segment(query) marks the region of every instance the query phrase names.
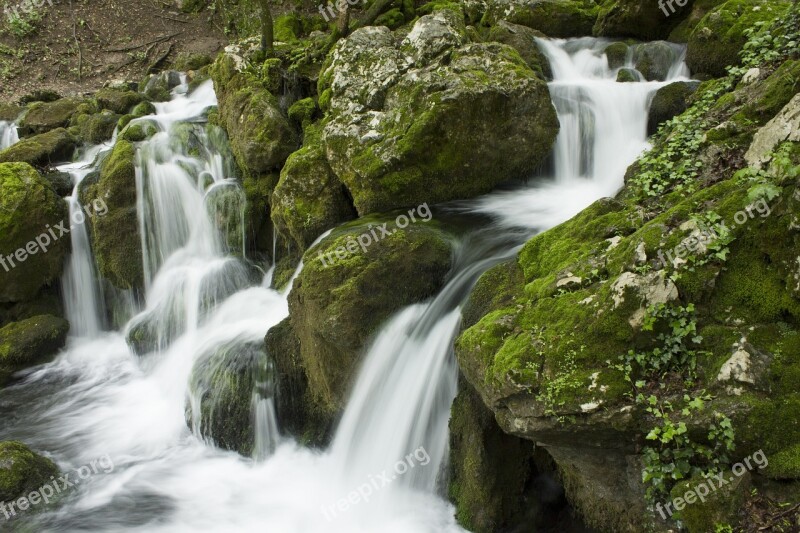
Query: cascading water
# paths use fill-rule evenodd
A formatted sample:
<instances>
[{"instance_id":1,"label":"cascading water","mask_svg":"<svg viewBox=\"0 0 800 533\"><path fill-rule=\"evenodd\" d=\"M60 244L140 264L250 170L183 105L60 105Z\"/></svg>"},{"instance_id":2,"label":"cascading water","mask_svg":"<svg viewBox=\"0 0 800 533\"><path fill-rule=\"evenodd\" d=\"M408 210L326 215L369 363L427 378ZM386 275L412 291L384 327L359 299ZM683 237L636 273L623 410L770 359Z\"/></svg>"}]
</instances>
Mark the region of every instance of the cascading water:
<instances>
[{"instance_id":1,"label":"cascading water","mask_svg":"<svg viewBox=\"0 0 800 533\"><path fill-rule=\"evenodd\" d=\"M7 148L18 142L19 139L16 125L14 122L0 121L0 150Z\"/></svg>"},{"instance_id":2,"label":"cascading water","mask_svg":"<svg viewBox=\"0 0 800 533\"><path fill-rule=\"evenodd\" d=\"M0 400L10 413L24 413L24 423L9 415L0 422L0 437L21 439L37 449L49 450L65 471L107 454L114 460L114 471L94 477L72 490L59 506L22 517L20 523L38 531L259 532L264 530L291 533L387 531L401 533L460 531L451 506L439 496L447 454L449 409L456 392L457 368L451 351L460 323L460 309L477 277L494 263L512 256L527 237L569 218L596 199L613 194L621 187L624 170L645 147L648 100L663 83L617 84L602 54L603 41L539 41L552 64L555 78L550 87L562 127L553 156L553 174L522 190L496 193L454 209L493 216L497 223L462 238L456 249L456 265L445 288L431 301L404 308L385 324L368 350L330 451L312 451L279 434L274 410L272 366L256 351L266 331L288 315L287 295L268 288L271 272L265 276L243 260L242 192L230 177L230 158L216 131L202 120L205 110L217 102L209 82L187 95L185 84L177 89L171 102L157 105L157 115L136 120L151 121L159 132L137 147L136 179L146 283L144 308L126 326L125 333L143 333L151 342L140 345L142 357L132 354L121 331L101 332L101 296L83 300L76 295L92 291L97 277L71 262L91 257L88 242L75 242L65 280L65 298L76 298L68 312L75 334L59 359L34 370L19 384L0 391ZM203 431L202 407L211 377L247 360L259 360L252 396L255 437L254 461L209 445ZM410 456L415 465L369 497L341 512L336 503L365 483L371 483ZM671 81L686 75L678 60L669 75ZM77 184L85 167L67 167ZM233 361L218 357L233 352ZM185 418L188 403L191 431Z\"/></svg>"}]
</instances>

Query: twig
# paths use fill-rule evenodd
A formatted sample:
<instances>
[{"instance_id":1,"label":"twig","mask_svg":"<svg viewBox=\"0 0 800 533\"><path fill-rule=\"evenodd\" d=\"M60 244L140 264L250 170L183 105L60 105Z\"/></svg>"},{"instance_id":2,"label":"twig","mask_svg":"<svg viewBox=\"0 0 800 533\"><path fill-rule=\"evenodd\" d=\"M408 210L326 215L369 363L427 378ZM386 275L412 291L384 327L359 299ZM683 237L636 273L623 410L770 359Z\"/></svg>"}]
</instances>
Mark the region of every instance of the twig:
<instances>
[{"instance_id":1,"label":"twig","mask_svg":"<svg viewBox=\"0 0 800 533\"><path fill-rule=\"evenodd\" d=\"M129 47L114 49L107 49L103 52L124 52L142 48L149 45L166 41L173 38L178 35L184 33L181 31L167 36L163 36L151 41L138 45Z\"/></svg>"},{"instance_id":2,"label":"twig","mask_svg":"<svg viewBox=\"0 0 800 533\"><path fill-rule=\"evenodd\" d=\"M154 16L164 19L177 22L183 23L185 24L191 22L187 20L183 20L175 18L165 16L157 14Z\"/></svg>"},{"instance_id":3,"label":"twig","mask_svg":"<svg viewBox=\"0 0 800 533\"><path fill-rule=\"evenodd\" d=\"M173 47L173 43L170 43L167 49L161 56L157 58L154 62L148 69L148 73L152 73L156 71L161 63L168 57L171 52Z\"/></svg>"},{"instance_id":4,"label":"twig","mask_svg":"<svg viewBox=\"0 0 800 533\"><path fill-rule=\"evenodd\" d=\"M77 37L76 23L75 14L73 6L72 0L70 0L70 7L72 18L73 23L72 28L73 40L74 38L78 51L78 82L82 81L82 67L83 63L82 52L80 42Z\"/></svg>"}]
</instances>

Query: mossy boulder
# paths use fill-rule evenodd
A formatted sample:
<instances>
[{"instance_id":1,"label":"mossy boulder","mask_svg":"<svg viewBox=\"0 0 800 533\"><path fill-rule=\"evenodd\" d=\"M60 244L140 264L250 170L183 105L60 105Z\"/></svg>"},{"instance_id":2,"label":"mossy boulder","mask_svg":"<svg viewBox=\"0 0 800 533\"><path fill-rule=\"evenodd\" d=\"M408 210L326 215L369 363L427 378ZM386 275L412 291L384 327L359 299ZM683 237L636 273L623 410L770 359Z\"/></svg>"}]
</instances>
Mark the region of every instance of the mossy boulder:
<instances>
[{"instance_id":1,"label":"mossy boulder","mask_svg":"<svg viewBox=\"0 0 800 533\"><path fill-rule=\"evenodd\" d=\"M617 73L616 81L620 83L631 83L640 81L641 78L639 74L635 69L627 68L621 68Z\"/></svg>"},{"instance_id":2,"label":"mossy boulder","mask_svg":"<svg viewBox=\"0 0 800 533\"><path fill-rule=\"evenodd\" d=\"M678 60L683 51L677 46L665 41L654 41L633 46L633 60L635 67L644 77L648 81L664 81L667 79L671 66Z\"/></svg>"},{"instance_id":3,"label":"mossy boulder","mask_svg":"<svg viewBox=\"0 0 800 533\"><path fill-rule=\"evenodd\" d=\"M260 80L243 71L245 60L233 53L221 54L212 67L211 72L219 102L218 123L227 131L234 156L241 169L250 175L256 177L280 170L289 155L298 148L299 142L297 131L290 123L288 117L280 107L276 96L271 93Z\"/></svg>"},{"instance_id":4,"label":"mossy boulder","mask_svg":"<svg viewBox=\"0 0 800 533\"><path fill-rule=\"evenodd\" d=\"M287 112L289 118L297 123L305 130L305 127L312 123L314 116L317 111L317 105L313 98L304 98L293 103L289 108ZM304 144L308 144L308 141L304 139ZM320 142L318 138L316 142Z\"/></svg>"},{"instance_id":5,"label":"mossy boulder","mask_svg":"<svg viewBox=\"0 0 800 533\"><path fill-rule=\"evenodd\" d=\"M329 165L349 191L360 215L396 208L473 197L487 192L500 182L525 176L548 154L558 130L558 123L545 81L534 72L513 48L499 43L468 44L462 18L448 9L420 18L399 48L387 27L361 28L336 45L320 78L318 92L332 91L323 138Z\"/></svg>"},{"instance_id":6,"label":"mossy boulder","mask_svg":"<svg viewBox=\"0 0 800 533\"><path fill-rule=\"evenodd\" d=\"M101 112L89 115L82 115L78 116L76 121L79 132L79 136L86 142L90 144L98 144L107 140L111 139L121 116L107 110Z\"/></svg>"},{"instance_id":7,"label":"mossy boulder","mask_svg":"<svg viewBox=\"0 0 800 533\"><path fill-rule=\"evenodd\" d=\"M0 270L0 302L15 302L32 299L42 287L52 282L61 275L63 261L69 246L69 236L61 237L61 226L68 225L66 204L56 193L51 185L34 169L26 163L0 163L0 254L3 258L3 264ZM59 239L51 238L55 234ZM53 233L48 232L52 227Z\"/></svg>"},{"instance_id":8,"label":"mossy boulder","mask_svg":"<svg viewBox=\"0 0 800 533\"><path fill-rule=\"evenodd\" d=\"M335 413L343 407L363 350L368 340L389 316L404 306L426 299L440 290L451 263L451 251L447 238L434 224L420 219L403 229L395 226L394 219L387 216L354 222L341 227L304 255L304 269L295 281L289 297L289 303L292 328L300 342L301 356L308 378L310 395L325 413ZM357 244L360 237L364 246Z\"/></svg>"},{"instance_id":9,"label":"mossy boulder","mask_svg":"<svg viewBox=\"0 0 800 533\"><path fill-rule=\"evenodd\" d=\"M126 125L119 135L123 139L132 142L141 142L155 135L158 131L158 127L153 121L147 120L136 120Z\"/></svg>"},{"instance_id":10,"label":"mossy boulder","mask_svg":"<svg viewBox=\"0 0 800 533\"><path fill-rule=\"evenodd\" d=\"M660 125L665 122L684 112L688 107L689 103L689 99L697 90L699 86L699 82L675 82L659 89L654 96L650 106L648 118L648 134L651 135L655 133Z\"/></svg>"},{"instance_id":11,"label":"mossy boulder","mask_svg":"<svg viewBox=\"0 0 800 533\"><path fill-rule=\"evenodd\" d=\"M516 50L531 69L544 79L552 79L552 70L549 61L539 48L535 39L546 36L542 33L524 26L504 21L500 21L490 28L487 40L501 43L510 46Z\"/></svg>"},{"instance_id":12,"label":"mossy boulder","mask_svg":"<svg viewBox=\"0 0 800 533\"><path fill-rule=\"evenodd\" d=\"M149 99L156 102L167 101L171 99L171 91L181 83L181 76L178 72L170 70L171 71L164 71L149 77L140 85L142 93Z\"/></svg>"},{"instance_id":13,"label":"mossy boulder","mask_svg":"<svg viewBox=\"0 0 800 533\"><path fill-rule=\"evenodd\" d=\"M626 65L628 59L630 48L625 42L616 42L610 44L605 48L604 52L607 58L609 68L613 69L620 68Z\"/></svg>"},{"instance_id":14,"label":"mossy boulder","mask_svg":"<svg viewBox=\"0 0 800 533\"><path fill-rule=\"evenodd\" d=\"M152 103L144 101L137 105L131 110L130 114L137 118L139 118L148 115L155 114L156 112L155 106Z\"/></svg>"},{"instance_id":15,"label":"mossy boulder","mask_svg":"<svg viewBox=\"0 0 800 533\"><path fill-rule=\"evenodd\" d=\"M667 40L676 43L687 43L690 35L702 18L719 5L728 0L695 0L691 5L691 11L679 24L672 29Z\"/></svg>"},{"instance_id":16,"label":"mossy boulder","mask_svg":"<svg viewBox=\"0 0 800 533\"><path fill-rule=\"evenodd\" d=\"M42 168L66 161L70 161L78 142L77 138L64 128L59 128L48 132L23 139L12 146L0 152L0 163L15 162L23 162L38 168Z\"/></svg>"},{"instance_id":17,"label":"mossy boulder","mask_svg":"<svg viewBox=\"0 0 800 533\"><path fill-rule=\"evenodd\" d=\"M32 492L51 482L53 477L59 475L59 469L52 461L38 454L20 441L2 441L0 445L0 502L11 502Z\"/></svg>"},{"instance_id":18,"label":"mossy boulder","mask_svg":"<svg viewBox=\"0 0 800 533\"><path fill-rule=\"evenodd\" d=\"M703 73L716 77L725 75L727 66L735 66L740 64L739 52L747 41L745 31L761 21L770 21L785 14L791 2L787 0L728 0L707 13L697 24L688 38L686 61L693 74Z\"/></svg>"},{"instance_id":19,"label":"mossy boulder","mask_svg":"<svg viewBox=\"0 0 800 533\"><path fill-rule=\"evenodd\" d=\"M64 197L71 195L74 188L72 178L69 173L54 170L43 173L42 175L45 180L49 182L55 191L59 196Z\"/></svg>"},{"instance_id":20,"label":"mossy boulder","mask_svg":"<svg viewBox=\"0 0 800 533\"><path fill-rule=\"evenodd\" d=\"M200 53L183 52L179 53L173 65L174 69L178 71L196 71L212 63L213 59L208 55Z\"/></svg>"},{"instance_id":21,"label":"mossy boulder","mask_svg":"<svg viewBox=\"0 0 800 533\"><path fill-rule=\"evenodd\" d=\"M69 124L71 118L77 111L83 100L75 98L65 98L50 102L38 102L31 105L20 122L19 127L20 136L34 135L44 133L58 128L65 127Z\"/></svg>"},{"instance_id":22,"label":"mossy boulder","mask_svg":"<svg viewBox=\"0 0 800 533\"><path fill-rule=\"evenodd\" d=\"M668 8L662 9L659 2L654 0L618 0L603 3L592 31L595 36L604 37L627 37L647 41L652 41L667 38L671 31L691 10L691 2L683 2L683 7L673 1L674 13Z\"/></svg>"},{"instance_id":23,"label":"mossy boulder","mask_svg":"<svg viewBox=\"0 0 800 533\"><path fill-rule=\"evenodd\" d=\"M13 104L8 103L0 102L0 120L10 122L16 121L20 116L25 109L24 107Z\"/></svg>"},{"instance_id":24,"label":"mossy boulder","mask_svg":"<svg viewBox=\"0 0 800 533\"><path fill-rule=\"evenodd\" d=\"M128 113L133 107L142 102L145 98L141 94L131 90L120 89L116 88L102 88L94 96L94 97L101 109L109 110L120 115Z\"/></svg>"},{"instance_id":25,"label":"mossy boulder","mask_svg":"<svg viewBox=\"0 0 800 533\"><path fill-rule=\"evenodd\" d=\"M6 381L10 375L19 370L42 363L46 362L64 346L69 329L69 323L62 318L50 315L41 315L11 323L0 329L0 383Z\"/></svg>"},{"instance_id":26,"label":"mossy boulder","mask_svg":"<svg viewBox=\"0 0 800 533\"><path fill-rule=\"evenodd\" d=\"M83 203L99 200L105 202L108 210L105 215L90 218L91 237L94 254L100 274L118 288L122 290L141 287L143 283L143 269L141 243L137 213L137 197L134 162L135 156L135 147L128 141L120 138L106 159L101 163L98 181L83 188L81 192L81 199Z\"/></svg>"},{"instance_id":27,"label":"mossy boulder","mask_svg":"<svg viewBox=\"0 0 800 533\"><path fill-rule=\"evenodd\" d=\"M536 0L532 1L516 0L507 1L495 0L486 1L485 11L481 23L485 25L495 25L501 20L525 26L542 32L550 37L557 38L577 37L590 35L600 11L600 4L592 0Z\"/></svg>"},{"instance_id":28,"label":"mossy boulder","mask_svg":"<svg viewBox=\"0 0 800 533\"><path fill-rule=\"evenodd\" d=\"M270 213L276 228L285 238L293 241L300 250L305 250L320 234L342 222L354 219L357 215L347 196L347 191L331 169L327 161L321 139L321 126L315 125L306 129L304 147L291 155L282 170L270 202Z\"/></svg>"},{"instance_id":29,"label":"mossy boulder","mask_svg":"<svg viewBox=\"0 0 800 533\"><path fill-rule=\"evenodd\" d=\"M237 452L248 457L253 454L255 443L255 421L253 415L253 396L259 386L274 382L274 375L268 375L266 354L262 343L246 343L233 341L199 357L192 370L190 378L190 395L193 399L189 404L186 414L188 423L194 432L211 441L221 448Z\"/></svg>"}]
</instances>

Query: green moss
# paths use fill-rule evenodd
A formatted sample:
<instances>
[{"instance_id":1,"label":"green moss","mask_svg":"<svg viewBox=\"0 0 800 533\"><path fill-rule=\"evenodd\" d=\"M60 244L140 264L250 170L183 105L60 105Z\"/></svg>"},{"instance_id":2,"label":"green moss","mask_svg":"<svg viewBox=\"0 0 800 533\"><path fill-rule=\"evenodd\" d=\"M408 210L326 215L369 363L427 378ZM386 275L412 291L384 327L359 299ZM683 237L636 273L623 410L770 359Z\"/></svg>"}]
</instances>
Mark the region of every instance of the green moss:
<instances>
[{"instance_id":1,"label":"green moss","mask_svg":"<svg viewBox=\"0 0 800 533\"><path fill-rule=\"evenodd\" d=\"M77 139L65 129L59 128L36 136L25 138L8 148L0 152L0 163L13 162L23 162L39 168L51 166L55 164L70 161L77 144Z\"/></svg>"},{"instance_id":2,"label":"green moss","mask_svg":"<svg viewBox=\"0 0 800 533\"><path fill-rule=\"evenodd\" d=\"M134 107L131 113L134 117L142 117L148 115L155 114L156 112L155 106L149 102L142 102Z\"/></svg>"},{"instance_id":3,"label":"green moss","mask_svg":"<svg viewBox=\"0 0 800 533\"><path fill-rule=\"evenodd\" d=\"M297 101L288 108L288 117L303 127L303 129L311 123L316 110L316 104L313 98L306 98Z\"/></svg>"},{"instance_id":4,"label":"green moss","mask_svg":"<svg viewBox=\"0 0 800 533\"><path fill-rule=\"evenodd\" d=\"M692 72L709 74L716 77L725 76L726 67L740 64L739 52L747 41L745 30L754 27L756 23L780 18L787 10L791 2L784 0L729 0L712 10L701 19L689 36L686 61Z\"/></svg>"},{"instance_id":5,"label":"green moss","mask_svg":"<svg viewBox=\"0 0 800 533\"><path fill-rule=\"evenodd\" d=\"M95 98L100 107L111 111L117 114L126 114L135 106L143 101L144 97L140 94L134 91L108 88L104 88L95 93Z\"/></svg>"},{"instance_id":6,"label":"green moss","mask_svg":"<svg viewBox=\"0 0 800 533\"><path fill-rule=\"evenodd\" d=\"M71 118L78 110L78 108L82 101L74 98L65 98L53 102L32 104L23 118L20 122L19 128L21 134L41 134L58 128L67 126Z\"/></svg>"},{"instance_id":7,"label":"green moss","mask_svg":"<svg viewBox=\"0 0 800 533\"><path fill-rule=\"evenodd\" d=\"M400 8L393 8L384 13L377 18L374 25L379 26L385 26L393 30L398 28L406 22L405 16Z\"/></svg>"},{"instance_id":8,"label":"green moss","mask_svg":"<svg viewBox=\"0 0 800 533\"><path fill-rule=\"evenodd\" d=\"M0 502L10 502L35 490L50 482L52 477L59 475L59 470L53 462L37 454L21 442L17 441L0 442Z\"/></svg>"},{"instance_id":9,"label":"green moss","mask_svg":"<svg viewBox=\"0 0 800 533\"><path fill-rule=\"evenodd\" d=\"M42 315L9 324L0 329L0 374L9 374L17 370L45 362L64 346L69 328L69 323L61 318L48 315Z\"/></svg>"},{"instance_id":10,"label":"green moss","mask_svg":"<svg viewBox=\"0 0 800 533\"><path fill-rule=\"evenodd\" d=\"M709 486L713 481L704 479L694 479L677 484L672 490L670 495L673 502L678 498L685 499L690 492L696 492L699 485L703 484L707 485L699 491L711 493L703 501L697 500L696 496L688 496L695 502L686 504L682 510L676 512L673 517L680 520L685 526L689 533L701 533L714 532L716 524L726 524L737 525L739 521L738 514L748 494L750 486L750 476L735 477L726 472L725 478L730 482L718 489L716 483L713 489Z\"/></svg>"},{"instance_id":11,"label":"green moss","mask_svg":"<svg viewBox=\"0 0 800 533\"><path fill-rule=\"evenodd\" d=\"M143 271L141 245L138 220L136 212L136 191L134 161L135 148L128 140L120 139L106 159L101 163L99 181L95 184L85 187L81 194L82 201L88 202L101 197L109 210L104 216L96 216L90 219L93 249L100 274L117 287L123 289L141 287L143 282Z\"/></svg>"},{"instance_id":12,"label":"green moss","mask_svg":"<svg viewBox=\"0 0 800 533\"><path fill-rule=\"evenodd\" d=\"M38 172L25 163L0 164L0 253L4 258L0 276L0 302L14 302L32 299L43 286L50 283L60 276L63 261L69 241L62 239L57 240L41 237L49 228L63 223L67 216L67 210L64 202L55 192L50 184L40 176ZM33 255L27 250L34 242ZM36 242L37 237L42 244Z\"/></svg>"},{"instance_id":13,"label":"green moss","mask_svg":"<svg viewBox=\"0 0 800 533\"><path fill-rule=\"evenodd\" d=\"M769 458L769 463L764 473L769 477L775 479L800 479L800 443L771 455Z\"/></svg>"}]
</instances>

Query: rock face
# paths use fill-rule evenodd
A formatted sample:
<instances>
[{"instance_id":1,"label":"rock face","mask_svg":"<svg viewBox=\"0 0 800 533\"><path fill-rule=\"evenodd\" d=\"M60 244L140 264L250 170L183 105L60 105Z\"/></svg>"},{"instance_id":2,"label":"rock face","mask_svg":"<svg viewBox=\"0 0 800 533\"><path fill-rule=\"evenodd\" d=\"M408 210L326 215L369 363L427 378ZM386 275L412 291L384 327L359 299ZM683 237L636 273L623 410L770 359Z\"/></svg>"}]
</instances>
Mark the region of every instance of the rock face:
<instances>
[{"instance_id":1,"label":"rock face","mask_svg":"<svg viewBox=\"0 0 800 533\"><path fill-rule=\"evenodd\" d=\"M62 318L49 315L42 315L9 324L0 329L0 385L4 382L13 372L37 364L45 362L64 346L69 328L69 323Z\"/></svg>"},{"instance_id":2,"label":"rock face","mask_svg":"<svg viewBox=\"0 0 800 533\"><path fill-rule=\"evenodd\" d=\"M0 302L16 302L32 299L42 287L52 282L61 274L62 264L70 242L68 237L61 238L60 226L69 225L66 206L47 181L42 178L36 170L24 163L0 163L0 263Z\"/></svg>"},{"instance_id":3,"label":"rock face","mask_svg":"<svg viewBox=\"0 0 800 533\"><path fill-rule=\"evenodd\" d=\"M329 165L349 190L359 214L475 196L486 192L502 181L526 176L547 154L558 130L558 124L545 82L533 72L514 49L500 44L469 44L461 17L446 9L420 18L399 47L386 27L364 27L338 43L320 77L319 88L322 100L330 99L323 139ZM499 127L505 133L501 138L495 134Z\"/></svg>"},{"instance_id":4,"label":"rock face","mask_svg":"<svg viewBox=\"0 0 800 533\"><path fill-rule=\"evenodd\" d=\"M796 94L780 113L755 134L753 142L745 155L748 164L753 167L762 168L769 162L774 149L782 143L787 141L800 142L800 94Z\"/></svg>"},{"instance_id":5,"label":"rock face","mask_svg":"<svg viewBox=\"0 0 800 533\"><path fill-rule=\"evenodd\" d=\"M339 229L305 254L305 265L290 294L289 301L292 328L300 342L302 362L307 374L310 393L322 410L333 414L343 406L362 349L368 339L391 314L406 305L420 301L434 294L441 286L450 267L451 251L445 236L428 222L419 222L404 229L397 228L387 219L374 219L374 226L365 222L351 224ZM360 236L365 243L368 235L372 243L363 248L357 243ZM372 238L373 234L381 237L381 227L391 234L376 240Z\"/></svg>"},{"instance_id":6,"label":"rock face","mask_svg":"<svg viewBox=\"0 0 800 533\"><path fill-rule=\"evenodd\" d=\"M0 443L0 502L10 502L33 491L37 490L44 485L51 482L51 476L59 476L59 470L53 462L35 453L23 443L16 441L5 441Z\"/></svg>"},{"instance_id":7,"label":"rock face","mask_svg":"<svg viewBox=\"0 0 800 533\"><path fill-rule=\"evenodd\" d=\"M759 21L769 21L786 12L791 2L784 0L728 0L706 14L697 24L688 37L686 61L693 74L703 73L718 77L724 75L728 66L740 64L739 53L747 39L744 32Z\"/></svg>"},{"instance_id":8,"label":"rock face","mask_svg":"<svg viewBox=\"0 0 800 533\"><path fill-rule=\"evenodd\" d=\"M141 243L136 207L137 194L136 190L134 160L135 150L132 144L125 140L119 140L112 151L101 164L98 182L82 187L81 198L83 204L101 199L107 207L106 215L89 217L93 249L100 274L121 290L141 287L143 283L143 269Z\"/></svg>"},{"instance_id":9,"label":"rock face","mask_svg":"<svg viewBox=\"0 0 800 533\"><path fill-rule=\"evenodd\" d=\"M490 28L488 40L508 45L515 49L532 70L545 79L552 79L552 73L550 65L546 57L541 51L535 41L536 37L542 37L546 36L542 33L522 25L515 24L502 20Z\"/></svg>"}]
</instances>

